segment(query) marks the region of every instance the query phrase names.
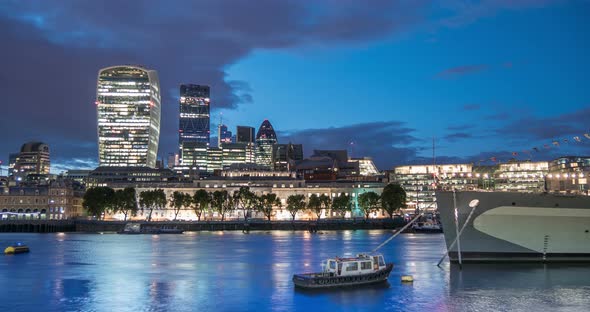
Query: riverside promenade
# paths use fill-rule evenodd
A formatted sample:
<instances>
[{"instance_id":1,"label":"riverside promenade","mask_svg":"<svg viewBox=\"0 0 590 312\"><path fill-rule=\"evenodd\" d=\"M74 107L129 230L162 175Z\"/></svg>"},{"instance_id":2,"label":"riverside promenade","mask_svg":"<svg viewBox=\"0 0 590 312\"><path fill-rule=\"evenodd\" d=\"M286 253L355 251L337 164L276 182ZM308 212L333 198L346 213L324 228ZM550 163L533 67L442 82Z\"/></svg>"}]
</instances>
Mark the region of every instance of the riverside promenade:
<instances>
[{"instance_id":1,"label":"riverside promenade","mask_svg":"<svg viewBox=\"0 0 590 312\"><path fill-rule=\"evenodd\" d=\"M341 230L374 229L394 229L402 226L406 223L401 219L376 219L366 220L362 219L348 220L336 220L332 219L315 221L268 221L256 219L247 221L241 220L219 221L154 221L150 222L142 221L107 221L85 220L6 220L0 221L0 233L13 232L47 233L60 232L72 232L93 233L121 231L128 222L136 222L143 225L169 227L174 227L187 231L220 231L224 230L233 231L270 231L274 230L303 231Z\"/></svg>"}]
</instances>

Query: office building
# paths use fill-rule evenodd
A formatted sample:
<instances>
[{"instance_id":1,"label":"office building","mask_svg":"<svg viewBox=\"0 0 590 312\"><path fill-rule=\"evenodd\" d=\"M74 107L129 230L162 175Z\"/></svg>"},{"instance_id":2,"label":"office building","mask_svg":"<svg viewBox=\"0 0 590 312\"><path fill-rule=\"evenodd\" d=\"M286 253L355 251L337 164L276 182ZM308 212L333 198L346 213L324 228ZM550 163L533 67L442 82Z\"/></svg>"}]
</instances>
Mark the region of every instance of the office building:
<instances>
[{"instance_id":1,"label":"office building","mask_svg":"<svg viewBox=\"0 0 590 312\"><path fill-rule=\"evenodd\" d=\"M255 141L255 130L253 127L245 126L237 126L236 143L254 143Z\"/></svg>"},{"instance_id":2,"label":"office building","mask_svg":"<svg viewBox=\"0 0 590 312\"><path fill-rule=\"evenodd\" d=\"M97 93L98 137L99 159L99 166L132 167L139 166L156 167L159 139L161 107L159 79L156 71L137 66L128 66L124 65L105 68L100 70L98 74Z\"/></svg>"},{"instance_id":3,"label":"office building","mask_svg":"<svg viewBox=\"0 0 590 312\"><path fill-rule=\"evenodd\" d=\"M272 156L273 170L278 171L295 171L295 162L303 160L303 148L301 144L274 144L273 149Z\"/></svg>"},{"instance_id":4,"label":"office building","mask_svg":"<svg viewBox=\"0 0 590 312\"><path fill-rule=\"evenodd\" d=\"M269 169L273 167L272 159L273 147L274 144L278 143L277 139L276 134L272 125L268 120L264 120L259 129L256 138L256 145L255 158L256 164Z\"/></svg>"},{"instance_id":5,"label":"office building","mask_svg":"<svg viewBox=\"0 0 590 312\"><path fill-rule=\"evenodd\" d=\"M218 147L220 147L225 143L232 143L232 132L228 130L227 126L219 123L218 128Z\"/></svg>"},{"instance_id":6,"label":"office building","mask_svg":"<svg viewBox=\"0 0 590 312\"><path fill-rule=\"evenodd\" d=\"M30 174L43 175L49 175L50 171L50 154L49 147L47 144L40 142L29 142L22 145L20 152L16 158L13 170L15 175L21 180Z\"/></svg>"}]
</instances>

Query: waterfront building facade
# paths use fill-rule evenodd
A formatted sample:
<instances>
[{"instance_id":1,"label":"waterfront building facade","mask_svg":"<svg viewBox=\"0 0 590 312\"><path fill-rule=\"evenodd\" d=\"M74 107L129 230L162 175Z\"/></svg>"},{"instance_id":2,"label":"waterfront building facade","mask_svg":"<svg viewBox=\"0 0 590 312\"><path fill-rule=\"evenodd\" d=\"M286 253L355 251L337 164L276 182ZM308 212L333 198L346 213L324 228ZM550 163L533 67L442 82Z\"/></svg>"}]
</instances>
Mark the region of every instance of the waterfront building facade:
<instances>
[{"instance_id":1,"label":"waterfront building facade","mask_svg":"<svg viewBox=\"0 0 590 312\"><path fill-rule=\"evenodd\" d=\"M82 206L84 190L82 186L74 181L63 179L58 179L40 184L20 184L16 186L0 186L0 220L15 219L35 219L60 220L83 217L86 214Z\"/></svg>"},{"instance_id":2,"label":"waterfront building facade","mask_svg":"<svg viewBox=\"0 0 590 312\"><path fill-rule=\"evenodd\" d=\"M553 192L579 194L584 194L589 195L588 177L590 174L590 157L578 156L564 156L549 162L548 169L548 173L546 179L547 190Z\"/></svg>"},{"instance_id":3,"label":"waterfront building facade","mask_svg":"<svg viewBox=\"0 0 590 312\"><path fill-rule=\"evenodd\" d=\"M256 136L256 143L255 160L257 164L265 167L269 169L273 167L272 159L273 147L274 144L278 143L276 134L272 125L268 120L264 120L260 127Z\"/></svg>"},{"instance_id":4,"label":"waterfront building facade","mask_svg":"<svg viewBox=\"0 0 590 312\"><path fill-rule=\"evenodd\" d=\"M159 82L157 72L143 67L122 65L101 69L98 74L97 93L98 136L99 158L99 166L112 166L117 167L140 166L155 167L157 158L160 128L161 103Z\"/></svg>"},{"instance_id":5,"label":"waterfront building facade","mask_svg":"<svg viewBox=\"0 0 590 312\"><path fill-rule=\"evenodd\" d=\"M12 169L13 175L17 176L17 180L24 180L29 175L49 175L50 171L50 152L49 147L47 144L40 142L29 142L24 144L23 144L20 151L14 160L14 164Z\"/></svg>"}]
</instances>

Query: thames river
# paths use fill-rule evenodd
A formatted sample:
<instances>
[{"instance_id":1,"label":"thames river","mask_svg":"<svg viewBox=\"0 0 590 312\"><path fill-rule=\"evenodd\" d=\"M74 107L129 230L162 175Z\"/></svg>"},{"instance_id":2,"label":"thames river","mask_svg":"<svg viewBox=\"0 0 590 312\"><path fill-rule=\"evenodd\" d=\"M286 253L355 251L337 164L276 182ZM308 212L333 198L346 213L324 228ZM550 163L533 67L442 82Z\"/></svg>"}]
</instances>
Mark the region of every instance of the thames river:
<instances>
[{"instance_id":1,"label":"thames river","mask_svg":"<svg viewBox=\"0 0 590 312\"><path fill-rule=\"evenodd\" d=\"M445 262L442 268L435 266L445 250L442 234L402 234L380 249L387 262L394 262L395 266L387 284L365 288L312 292L295 289L290 278L295 273L321 270L321 261L327 257L344 256L369 251L390 237L393 232L384 230L328 231L316 233L282 231L241 233L237 231L213 232L191 232L180 235L46 234L12 233L0 234L1 249L17 241L26 243L31 248L31 253L10 256L0 255L0 311L422 311L588 311L590 307L590 265L545 265L541 264L467 265L461 271ZM414 284L401 284L401 275L413 275Z\"/></svg>"}]
</instances>

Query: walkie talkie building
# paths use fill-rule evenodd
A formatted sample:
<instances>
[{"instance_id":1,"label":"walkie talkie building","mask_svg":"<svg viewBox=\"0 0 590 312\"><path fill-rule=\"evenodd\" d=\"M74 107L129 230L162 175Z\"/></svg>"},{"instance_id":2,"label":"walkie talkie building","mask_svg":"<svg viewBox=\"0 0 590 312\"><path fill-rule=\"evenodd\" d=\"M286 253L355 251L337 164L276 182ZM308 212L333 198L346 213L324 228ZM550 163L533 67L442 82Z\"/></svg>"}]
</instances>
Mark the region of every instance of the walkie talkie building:
<instances>
[{"instance_id":1,"label":"walkie talkie building","mask_svg":"<svg viewBox=\"0 0 590 312\"><path fill-rule=\"evenodd\" d=\"M144 166L155 168L156 164L159 140L161 107L159 79L156 71L137 66L128 66L124 65L105 68L100 70L98 75L97 92L98 134L99 166L108 166L127 167Z\"/></svg>"}]
</instances>

